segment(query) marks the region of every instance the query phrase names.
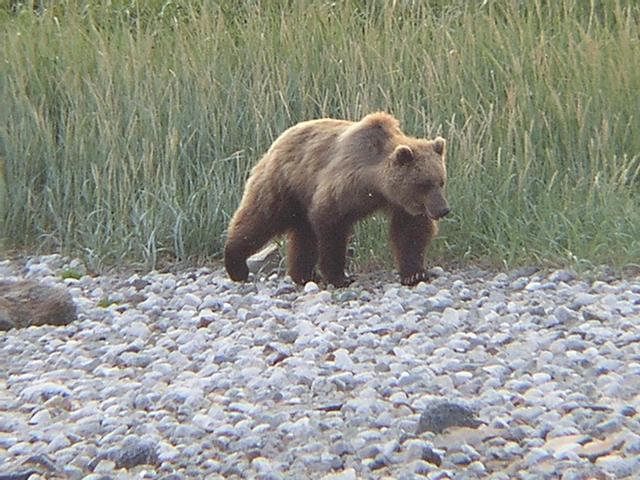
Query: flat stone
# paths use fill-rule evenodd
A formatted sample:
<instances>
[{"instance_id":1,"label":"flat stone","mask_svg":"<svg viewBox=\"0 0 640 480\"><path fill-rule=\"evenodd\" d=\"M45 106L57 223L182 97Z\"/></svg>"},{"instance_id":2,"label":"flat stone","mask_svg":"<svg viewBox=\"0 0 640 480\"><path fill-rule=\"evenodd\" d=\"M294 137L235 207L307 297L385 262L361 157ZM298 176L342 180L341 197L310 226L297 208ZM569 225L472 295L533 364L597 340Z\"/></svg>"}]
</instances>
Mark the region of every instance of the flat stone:
<instances>
[{"instance_id":1,"label":"flat stone","mask_svg":"<svg viewBox=\"0 0 640 480\"><path fill-rule=\"evenodd\" d=\"M433 443L438 448L448 449L453 446L466 445L476 446L481 444L489 439L500 436L504 431L500 429L482 425L476 428L464 427L460 427L452 428L434 438Z\"/></svg>"},{"instance_id":2,"label":"flat stone","mask_svg":"<svg viewBox=\"0 0 640 480\"><path fill-rule=\"evenodd\" d=\"M260 272L266 274L270 273L277 269L281 260L281 256L277 243L270 243L255 254L249 257L246 262L250 272L256 273Z\"/></svg>"},{"instance_id":3,"label":"flat stone","mask_svg":"<svg viewBox=\"0 0 640 480\"><path fill-rule=\"evenodd\" d=\"M583 445L577 452L579 456L589 459L589 461L594 462L600 457L605 456L618 449L624 444L625 439L618 436L613 436L604 440L594 440Z\"/></svg>"},{"instance_id":4,"label":"flat stone","mask_svg":"<svg viewBox=\"0 0 640 480\"><path fill-rule=\"evenodd\" d=\"M560 451L563 451L568 448L577 450L581 448L581 446L588 442L590 439L589 435L579 434L573 435L565 435L552 438L546 441L542 448L552 453Z\"/></svg>"}]
</instances>

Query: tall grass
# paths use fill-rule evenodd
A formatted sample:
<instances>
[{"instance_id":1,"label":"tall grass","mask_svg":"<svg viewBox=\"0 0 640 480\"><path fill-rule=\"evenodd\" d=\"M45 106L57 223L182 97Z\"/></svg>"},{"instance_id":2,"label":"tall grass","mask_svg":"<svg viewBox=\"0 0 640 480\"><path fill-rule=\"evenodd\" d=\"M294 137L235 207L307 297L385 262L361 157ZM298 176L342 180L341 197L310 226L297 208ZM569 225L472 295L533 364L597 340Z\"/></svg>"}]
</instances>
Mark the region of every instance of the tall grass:
<instances>
[{"instance_id":1,"label":"tall grass","mask_svg":"<svg viewBox=\"0 0 640 480\"><path fill-rule=\"evenodd\" d=\"M455 212L441 224L441 233L429 256L438 262L480 262L508 266L530 263L573 265L606 263L615 267L640 264L640 6L615 0L453 1L340 2L132 1L68 1L13 2L0 8L0 156L4 158L7 207L0 215L0 235L8 248L83 254L94 268L126 262L152 266L162 259L206 259L220 254L227 222L238 203L248 171L278 134L296 121L325 116L356 119L373 110L394 112L407 132L417 136L444 135L448 140L449 197ZM384 220L367 221L357 230L359 260L388 261Z\"/></svg>"}]
</instances>

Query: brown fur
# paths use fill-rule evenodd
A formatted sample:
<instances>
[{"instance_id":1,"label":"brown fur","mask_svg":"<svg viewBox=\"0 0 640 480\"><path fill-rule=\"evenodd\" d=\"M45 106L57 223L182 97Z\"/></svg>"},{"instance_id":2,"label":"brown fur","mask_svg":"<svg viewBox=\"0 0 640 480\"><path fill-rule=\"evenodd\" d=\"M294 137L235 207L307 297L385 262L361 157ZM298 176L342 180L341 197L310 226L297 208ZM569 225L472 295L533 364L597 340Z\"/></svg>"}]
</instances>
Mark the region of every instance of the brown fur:
<instances>
[{"instance_id":1,"label":"brown fur","mask_svg":"<svg viewBox=\"0 0 640 480\"><path fill-rule=\"evenodd\" d=\"M329 119L314 120L300 123L286 130L274 143L252 171L239 207L231 220L225 250L225 266L232 280L243 281L249 276L245 260L276 235L287 233L288 272L295 282L303 283L313 278L315 264L319 260L320 271L327 282L340 286L349 283L344 273L346 248L351 229L355 222L377 210L385 209L391 217L390 240L403 284L414 284L426 278L423 262L424 251L437 231L436 220L450 212L443 190L446 179L444 139L427 140L408 137L401 131L397 120L388 114L379 112L368 115L358 122Z\"/></svg>"}]
</instances>

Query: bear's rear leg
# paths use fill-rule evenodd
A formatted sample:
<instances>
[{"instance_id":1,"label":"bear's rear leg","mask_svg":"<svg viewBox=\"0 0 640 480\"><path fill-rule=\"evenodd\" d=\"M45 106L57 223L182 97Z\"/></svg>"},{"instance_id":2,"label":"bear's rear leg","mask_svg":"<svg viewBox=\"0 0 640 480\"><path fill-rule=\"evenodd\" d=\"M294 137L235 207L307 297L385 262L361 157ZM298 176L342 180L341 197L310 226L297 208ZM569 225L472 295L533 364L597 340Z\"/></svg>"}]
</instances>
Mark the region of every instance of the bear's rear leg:
<instances>
[{"instance_id":1,"label":"bear's rear leg","mask_svg":"<svg viewBox=\"0 0 640 480\"><path fill-rule=\"evenodd\" d=\"M225 246L224 258L225 268L230 278L234 281L246 281L248 278L249 270L246 264L246 260L250 255L247 249L236 248L234 244Z\"/></svg>"},{"instance_id":2,"label":"bear's rear leg","mask_svg":"<svg viewBox=\"0 0 640 480\"><path fill-rule=\"evenodd\" d=\"M247 209L237 211L231 223L224 251L225 268L231 279L235 281L247 281L249 270L246 263L247 258L258 251L272 238L282 232L282 226L280 221L276 221L272 215L260 215L260 209Z\"/></svg>"},{"instance_id":3,"label":"bear's rear leg","mask_svg":"<svg viewBox=\"0 0 640 480\"><path fill-rule=\"evenodd\" d=\"M294 281L299 284L303 284L314 279L314 268L316 264L318 256L317 242L312 227L306 219L301 221L290 230L287 241L287 253L288 273Z\"/></svg>"},{"instance_id":4,"label":"bear's rear leg","mask_svg":"<svg viewBox=\"0 0 640 480\"><path fill-rule=\"evenodd\" d=\"M353 281L345 275L346 257L346 251L349 237L351 232L348 224L333 223L331 224L321 224L317 230L317 236L319 240L320 269L324 280L338 288L347 286Z\"/></svg>"}]
</instances>

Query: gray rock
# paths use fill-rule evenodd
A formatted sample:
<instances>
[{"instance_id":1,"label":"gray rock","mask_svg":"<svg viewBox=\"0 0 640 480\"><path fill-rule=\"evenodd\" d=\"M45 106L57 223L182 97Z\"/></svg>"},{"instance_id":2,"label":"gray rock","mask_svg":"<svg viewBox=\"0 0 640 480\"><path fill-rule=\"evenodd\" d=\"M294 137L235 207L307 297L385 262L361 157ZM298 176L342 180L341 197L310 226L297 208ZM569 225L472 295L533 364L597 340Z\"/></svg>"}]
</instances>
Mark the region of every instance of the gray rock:
<instances>
[{"instance_id":1,"label":"gray rock","mask_svg":"<svg viewBox=\"0 0 640 480\"><path fill-rule=\"evenodd\" d=\"M442 312L449 307L453 306L453 299L449 296L438 294L438 295L428 300L427 301L427 305L428 309L433 311Z\"/></svg>"},{"instance_id":2,"label":"gray rock","mask_svg":"<svg viewBox=\"0 0 640 480\"><path fill-rule=\"evenodd\" d=\"M421 460L414 460L407 465L406 469L402 469L407 472L405 476L401 476L398 478L402 479L411 480L416 478L416 475L425 476L433 472L435 467L429 463L425 461Z\"/></svg>"},{"instance_id":3,"label":"gray rock","mask_svg":"<svg viewBox=\"0 0 640 480\"><path fill-rule=\"evenodd\" d=\"M598 298L597 295L590 294L581 292L576 294L571 303L570 308L574 310L578 310L586 306L591 305L596 302Z\"/></svg>"},{"instance_id":4,"label":"gray rock","mask_svg":"<svg viewBox=\"0 0 640 480\"><path fill-rule=\"evenodd\" d=\"M45 381L43 382L39 382L28 386L21 391L20 398L24 401L34 403L41 401L43 402L57 396L66 397L72 396L71 390L64 385L58 383Z\"/></svg>"},{"instance_id":5,"label":"gray rock","mask_svg":"<svg viewBox=\"0 0 640 480\"><path fill-rule=\"evenodd\" d=\"M576 279L577 275L573 271L565 270L557 270L549 275L549 280L553 282L570 282Z\"/></svg>"},{"instance_id":6,"label":"gray rock","mask_svg":"<svg viewBox=\"0 0 640 480\"><path fill-rule=\"evenodd\" d=\"M470 457L464 453L460 452L455 452L448 456L448 460L452 463L456 465L468 465L473 462L472 461Z\"/></svg>"},{"instance_id":7,"label":"gray rock","mask_svg":"<svg viewBox=\"0 0 640 480\"><path fill-rule=\"evenodd\" d=\"M578 316L575 311L568 308L563 305L556 307L553 313L558 320L563 323L567 323L578 320Z\"/></svg>"},{"instance_id":8,"label":"gray rock","mask_svg":"<svg viewBox=\"0 0 640 480\"><path fill-rule=\"evenodd\" d=\"M261 250L247 259L247 265L250 271L250 272L257 273L268 274L276 270L280 264L281 258L280 252L277 243L270 243Z\"/></svg>"},{"instance_id":9,"label":"gray rock","mask_svg":"<svg viewBox=\"0 0 640 480\"><path fill-rule=\"evenodd\" d=\"M160 464L157 450L157 446L154 442L134 436L131 436L124 439L122 447L109 452L105 457L115 462L115 469L123 468L130 469L139 465L156 465Z\"/></svg>"},{"instance_id":10,"label":"gray rock","mask_svg":"<svg viewBox=\"0 0 640 480\"><path fill-rule=\"evenodd\" d=\"M446 429L450 427L457 426L476 428L483 423L475 418L475 412L471 409L463 404L447 401L440 401L436 400L427 405L420 417L417 429L415 434L421 434L428 431L436 433L441 433Z\"/></svg>"},{"instance_id":11,"label":"gray rock","mask_svg":"<svg viewBox=\"0 0 640 480\"><path fill-rule=\"evenodd\" d=\"M596 465L598 466L608 473L612 474L616 478L626 478L640 471L640 457L633 457L627 458L617 455L609 455L607 456L601 457L596 460Z\"/></svg>"},{"instance_id":12,"label":"gray rock","mask_svg":"<svg viewBox=\"0 0 640 480\"><path fill-rule=\"evenodd\" d=\"M23 281L0 281L0 331L16 328L26 328L30 326L53 325L66 325L76 320L77 316L76 306L68 292L62 287L48 286L32 280Z\"/></svg>"}]
</instances>

